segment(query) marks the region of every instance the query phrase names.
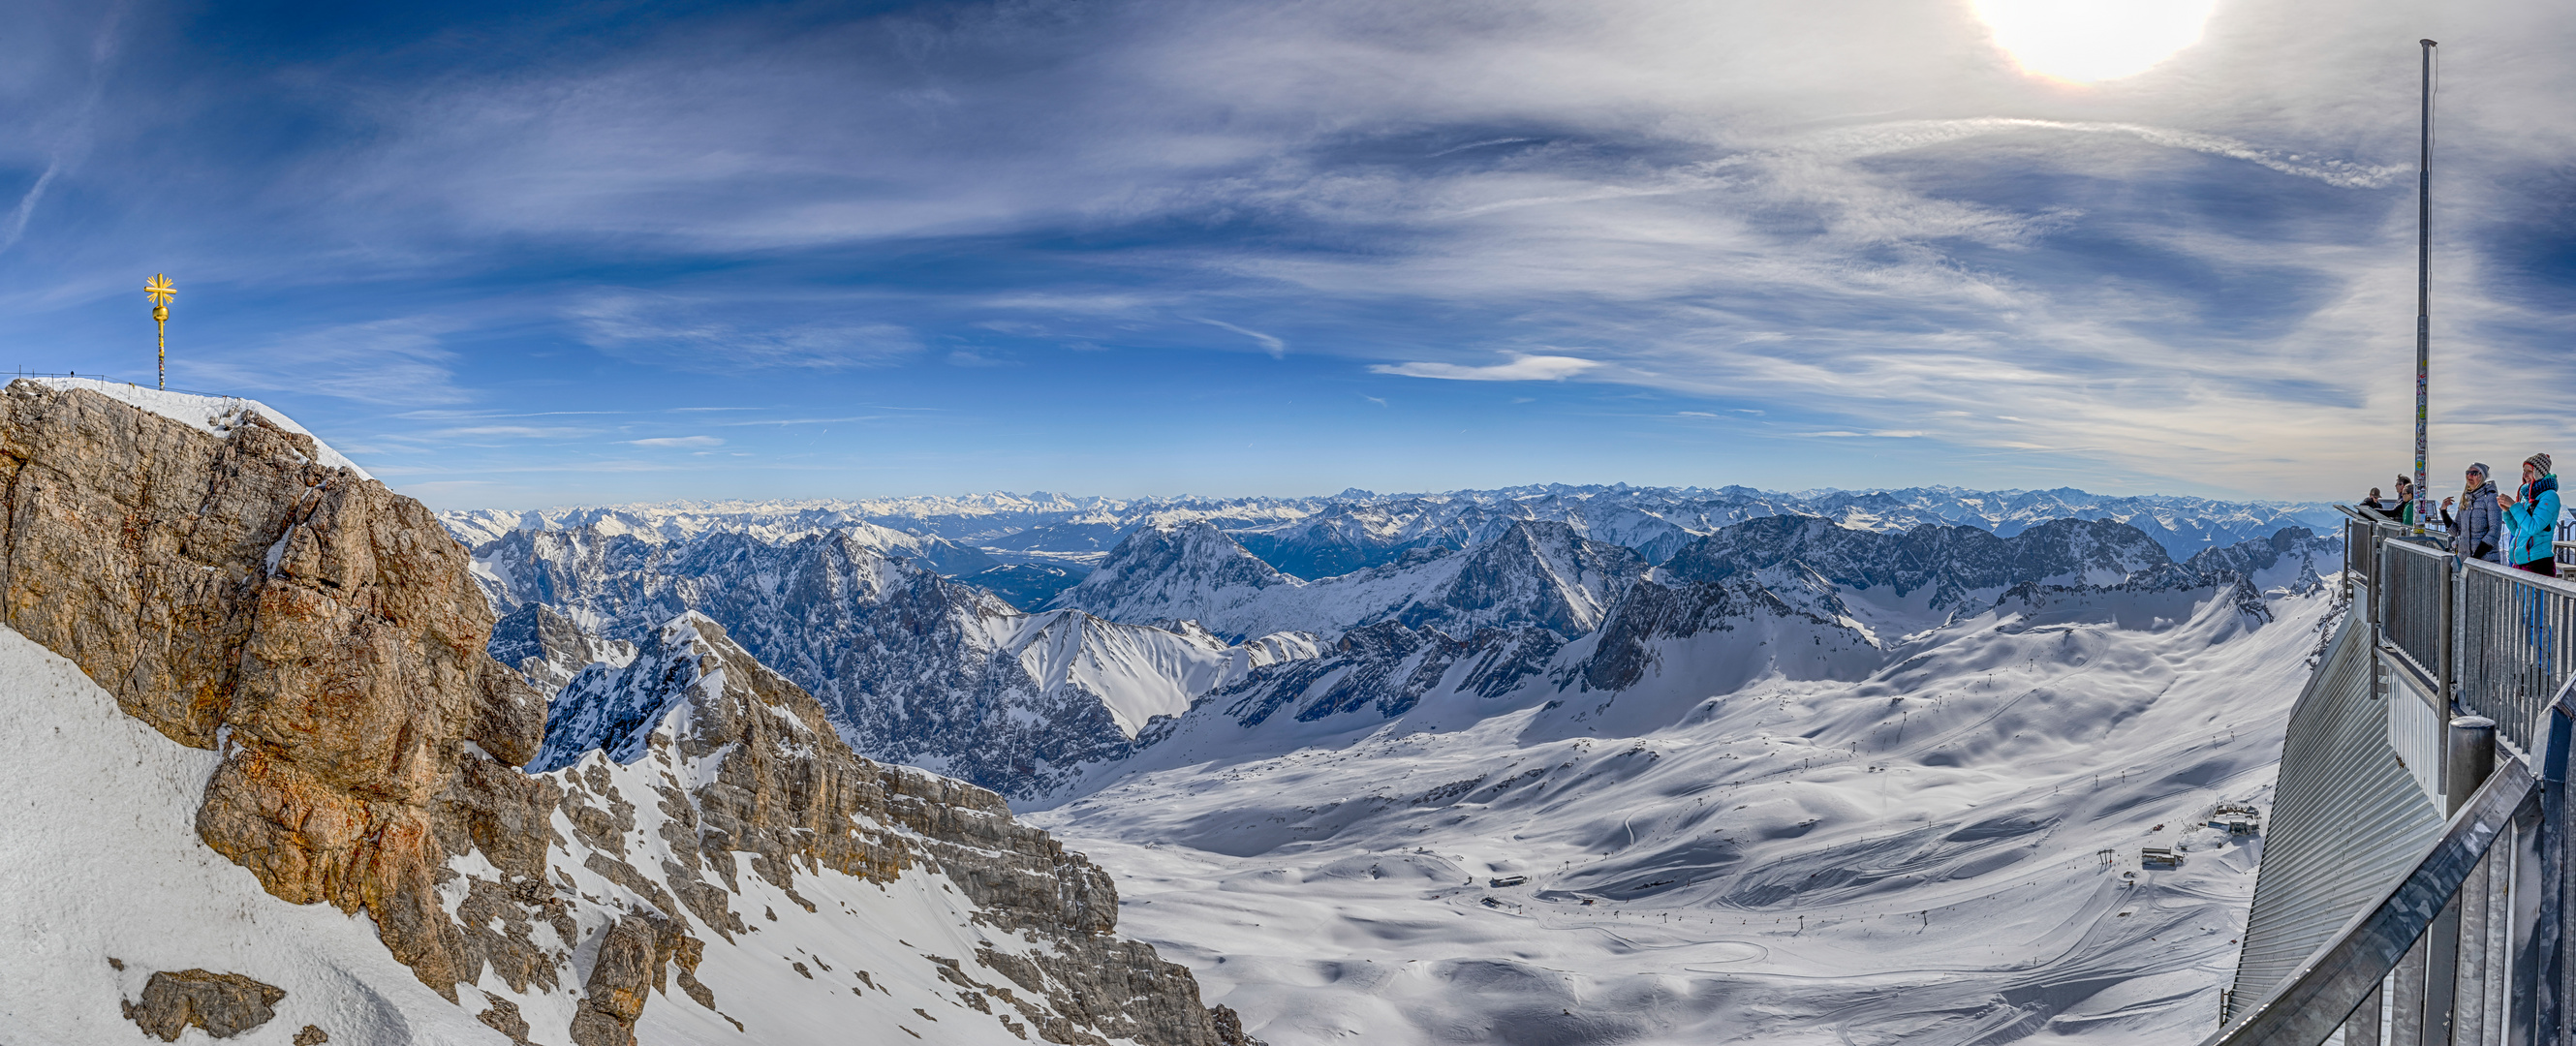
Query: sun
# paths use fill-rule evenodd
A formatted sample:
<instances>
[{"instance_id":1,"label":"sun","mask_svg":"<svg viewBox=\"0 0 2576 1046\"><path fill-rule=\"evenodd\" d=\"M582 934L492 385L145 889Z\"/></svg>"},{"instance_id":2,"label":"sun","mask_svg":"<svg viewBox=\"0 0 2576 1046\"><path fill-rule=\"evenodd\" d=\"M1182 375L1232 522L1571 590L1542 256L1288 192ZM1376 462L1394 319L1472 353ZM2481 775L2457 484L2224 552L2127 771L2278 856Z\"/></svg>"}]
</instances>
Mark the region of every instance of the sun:
<instances>
[{"instance_id":1,"label":"sun","mask_svg":"<svg viewBox=\"0 0 2576 1046\"><path fill-rule=\"evenodd\" d=\"M2118 79L2144 72L2199 41L2217 0L1969 0L1972 9L1991 31L1995 42L2029 74L2076 83L2092 83Z\"/></svg>"}]
</instances>

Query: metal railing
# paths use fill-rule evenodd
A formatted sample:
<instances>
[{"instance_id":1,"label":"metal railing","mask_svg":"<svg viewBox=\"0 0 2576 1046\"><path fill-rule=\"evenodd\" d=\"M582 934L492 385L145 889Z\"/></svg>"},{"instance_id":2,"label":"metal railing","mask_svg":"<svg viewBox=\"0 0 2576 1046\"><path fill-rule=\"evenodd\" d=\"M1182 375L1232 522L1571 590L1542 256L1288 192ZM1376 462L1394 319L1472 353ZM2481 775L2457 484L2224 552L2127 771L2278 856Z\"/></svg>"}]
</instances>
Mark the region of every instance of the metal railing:
<instances>
[{"instance_id":1,"label":"metal railing","mask_svg":"<svg viewBox=\"0 0 2576 1046\"><path fill-rule=\"evenodd\" d=\"M2561 1016L2576 987L2576 965L2565 961L2569 850L2565 775L2576 702L2576 583L2456 556L2443 536L2347 510L2345 568L2354 612L2292 712L2271 825L2236 987L2211 1046L2318 1046L2339 1033L2343 1046L2576 1046Z\"/></svg>"},{"instance_id":2,"label":"metal railing","mask_svg":"<svg viewBox=\"0 0 2576 1046\"><path fill-rule=\"evenodd\" d=\"M2525 754L2534 751L2534 735L2545 703L2576 665L2576 584L2478 561L2460 561L2457 586L2456 699L2463 708L2496 721L2500 734Z\"/></svg>"},{"instance_id":3,"label":"metal railing","mask_svg":"<svg viewBox=\"0 0 2576 1046\"><path fill-rule=\"evenodd\" d=\"M2405 656L2412 660L2414 669L2428 679L2439 680L2447 675L2451 617L2448 604L2452 596L2452 560L2446 551L2402 540L2380 541L2378 598L2385 637Z\"/></svg>"},{"instance_id":4,"label":"metal railing","mask_svg":"<svg viewBox=\"0 0 2576 1046\"><path fill-rule=\"evenodd\" d=\"M2466 712L2496 720L2500 733L2522 752L2532 752L2532 733L2544 702L2576 668L2576 583L2459 556L2448 550L2446 537L2355 514L2346 522L2346 564L2352 595L2411 681Z\"/></svg>"}]
</instances>

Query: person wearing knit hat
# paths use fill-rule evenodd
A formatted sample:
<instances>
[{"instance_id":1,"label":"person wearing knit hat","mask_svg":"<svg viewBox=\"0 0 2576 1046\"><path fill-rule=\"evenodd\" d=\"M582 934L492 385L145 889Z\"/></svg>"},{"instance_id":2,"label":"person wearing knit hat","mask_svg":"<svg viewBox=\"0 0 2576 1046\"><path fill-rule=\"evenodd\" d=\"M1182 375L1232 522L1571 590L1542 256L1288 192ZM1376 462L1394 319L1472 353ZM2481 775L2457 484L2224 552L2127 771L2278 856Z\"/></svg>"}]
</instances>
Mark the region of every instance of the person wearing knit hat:
<instances>
[{"instance_id":1,"label":"person wearing knit hat","mask_svg":"<svg viewBox=\"0 0 2576 1046\"><path fill-rule=\"evenodd\" d=\"M2509 543L2506 561L2519 569L2556 577L2554 542L2561 511L2561 503L2550 455L2536 452L2525 460L2522 467L2523 483L2517 494L2500 496L2501 522Z\"/></svg>"},{"instance_id":2,"label":"person wearing knit hat","mask_svg":"<svg viewBox=\"0 0 2576 1046\"><path fill-rule=\"evenodd\" d=\"M2469 558L2501 563L2503 559L2500 543L2503 539L2497 489L2485 463L2474 463L2466 470L2464 492L2455 498L2445 498L2442 504L2442 521L2453 533L2455 551ZM2460 508L2455 518L2451 510L2455 500Z\"/></svg>"}]
</instances>

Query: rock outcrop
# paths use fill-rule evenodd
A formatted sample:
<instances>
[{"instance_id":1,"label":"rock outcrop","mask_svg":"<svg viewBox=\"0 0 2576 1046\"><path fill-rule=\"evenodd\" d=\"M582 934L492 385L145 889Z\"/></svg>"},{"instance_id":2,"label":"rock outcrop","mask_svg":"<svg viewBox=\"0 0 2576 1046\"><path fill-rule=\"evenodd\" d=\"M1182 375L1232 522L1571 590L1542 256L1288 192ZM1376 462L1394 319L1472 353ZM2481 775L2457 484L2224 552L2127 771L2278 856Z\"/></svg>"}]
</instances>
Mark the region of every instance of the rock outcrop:
<instances>
[{"instance_id":1,"label":"rock outcrop","mask_svg":"<svg viewBox=\"0 0 2576 1046\"><path fill-rule=\"evenodd\" d=\"M545 702L525 677L486 653L496 621L460 547L417 502L395 495L304 436L232 401L159 396L148 411L95 391L16 381L0 401L0 595L11 628L73 662L133 716L176 742L220 755L195 819L198 835L280 899L367 914L386 948L413 976L512 1042L627 1046L657 1012L696 1039L821 1043L927 1004L998 1015L976 1042L1017 1028L1057 1042L1216 1044L1243 1041L1228 1014L1203 1008L1189 972L1114 934L1116 893L1100 869L1010 817L999 797L969 785L862 760L840 741L813 700L694 616L632 656L556 618L531 615L519 636L531 676L621 674L632 690L684 693L650 724L624 764L593 748L554 774L521 771L542 748ZM130 1013L156 1036L194 1025L220 1036L267 1021L276 990L242 975L157 973ZM793 970L775 958L789 940L863 942L875 972L841 968L846 983L792 1006L781 1001L835 966L805 943ZM887 925L910 925L919 943L893 940Z\"/></svg>"},{"instance_id":2,"label":"rock outcrop","mask_svg":"<svg viewBox=\"0 0 2576 1046\"><path fill-rule=\"evenodd\" d=\"M281 989L240 974L191 969L183 971L158 971L153 973L139 999L124 1004L124 1015L145 1033L166 1042L176 1042L188 1027L200 1028L213 1038L225 1039L265 1024L275 1016L273 1007L287 994Z\"/></svg>"},{"instance_id":3,"label":"rock outcrop","mask_svg":"<svg viewBox=\"0 0 2576 1046\"><path fill-rule=\"evenodd\" d=\"M251 870L276 897L369 913L393 953L429 985L449 994L481 964L465 934L441 909L435 886L448 838L465 838L538 801L542 785L511 770L537 751L542 699L483 650L494 618L467 572L467 555L425 507L347 469L322 466L315 441L246 410L183 423L86 390L59 391L24 379L8 386L0 426L0 489L8 516L0 538L0 592L8 626L77 663L130 713L181 744L220 750L224 757L197 818L206 844Z\"/></svg>"}]
</instances>

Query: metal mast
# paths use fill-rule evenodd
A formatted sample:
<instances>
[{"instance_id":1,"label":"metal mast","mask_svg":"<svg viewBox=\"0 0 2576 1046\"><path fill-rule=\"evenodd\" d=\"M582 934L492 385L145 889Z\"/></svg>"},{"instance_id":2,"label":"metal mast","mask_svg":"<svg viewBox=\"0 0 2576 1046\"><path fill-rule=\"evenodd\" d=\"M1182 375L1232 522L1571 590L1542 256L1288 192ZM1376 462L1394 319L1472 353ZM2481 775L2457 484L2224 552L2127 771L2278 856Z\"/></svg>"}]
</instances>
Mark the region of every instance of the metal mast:
<instances>
[{"instance_id":1,"label":"metal mast","mask_svg":"<svg viewBox=\"0 0 2576 1046\"><path fill-rule=\"evenodd\" d=\"M2419 258L2414 437L2414 492L2416 496L2413 519L2419 527L2427 524L2433 502L2428 484L2427 468L2428 420L2427 399L2429 360L2429 227L2430 162L2433 139L2433 105L2435 40L2421 39L2420 44L2422 60L2422 122L2419 167Z\"/></svg>"}]
</instances>

